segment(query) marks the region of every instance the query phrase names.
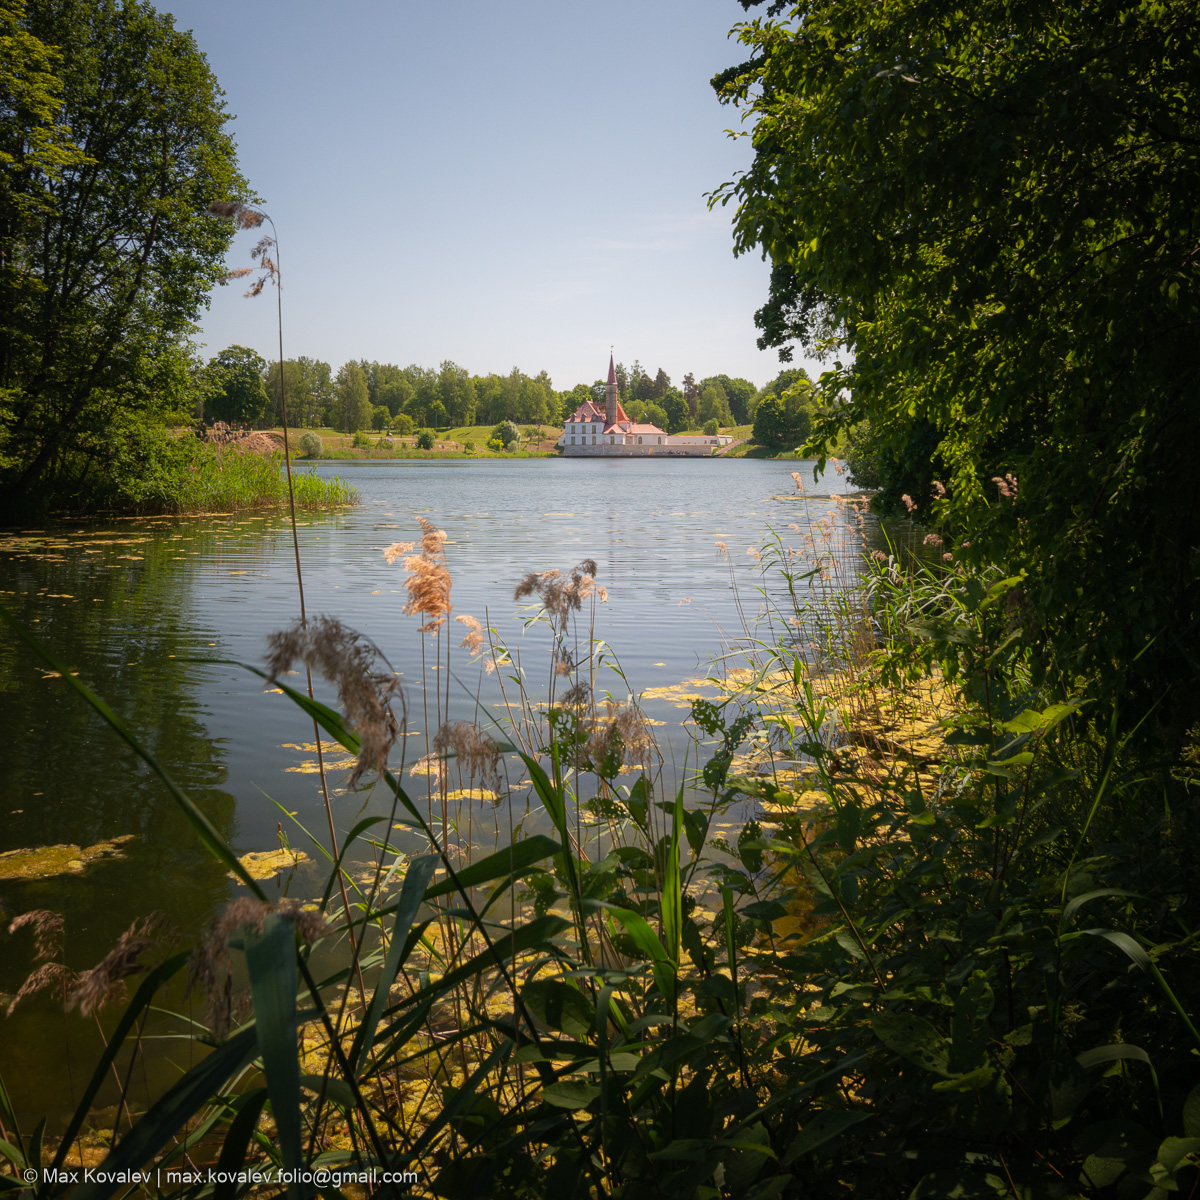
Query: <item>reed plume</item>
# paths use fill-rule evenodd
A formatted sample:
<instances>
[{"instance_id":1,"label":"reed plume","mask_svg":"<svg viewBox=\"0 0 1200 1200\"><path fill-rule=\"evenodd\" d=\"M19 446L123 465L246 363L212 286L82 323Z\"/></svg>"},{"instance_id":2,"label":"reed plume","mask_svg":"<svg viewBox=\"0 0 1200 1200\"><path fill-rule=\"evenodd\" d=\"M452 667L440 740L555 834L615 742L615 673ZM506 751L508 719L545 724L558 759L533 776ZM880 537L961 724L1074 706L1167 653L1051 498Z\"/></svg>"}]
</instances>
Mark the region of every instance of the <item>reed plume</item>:
<instances>
[{"instance_id":1,"label":"reed plume","mask_svg":"<svg viewBox=\"0 0 1200 1200\"><path fill-rule=\"evenodd\" d=\"M386 768L388 756L401 728L392 705L398 699L404 705L399 680L376 646L357 632L344 626L334 618L323 616L307 623L298 622L286 630L273 633L268 638L267 670L274 681L299 660L335 685L347 719L360 736L360 747L356 763L346 783L352 789L368 768L382 774Z\"/></svg>"},{"instance_id":2,"label":"reed plume","mask_svg":"<svg viewBox=\"0 0 1200 1200\"><path fill-rule=\"evenodd\" d=\"M140 959L147 951L165 942L175 941L174 931L169 929L162 913L152 913L148 917L136 919L121 936L116 946L92 969L81 974L67 999L68 1011L78 1005L83 1015L90 1016L108 1002L124 1000L126 993L124 979L147 970Z\"/></svg>"},{"instance_id":3,"label":"reed plume","mask_svg":"<svg viewBox=\"0 0 1200 1200\"><path fill-rule=\"evenodd\" d=\"M419 554L408 554L413 547L413 543L396 543L384 550L385 559L390 563L402 556L405 569L410 573L403 583L409 593L409 599L403 609L404 614L425 616L425 623L420 626L419 633L433 633L443 625L452 608L450 600L451 578L446 561L444 546L447 535L422 516L417 518L422 531Z\"/></svg>"}]
</instances>

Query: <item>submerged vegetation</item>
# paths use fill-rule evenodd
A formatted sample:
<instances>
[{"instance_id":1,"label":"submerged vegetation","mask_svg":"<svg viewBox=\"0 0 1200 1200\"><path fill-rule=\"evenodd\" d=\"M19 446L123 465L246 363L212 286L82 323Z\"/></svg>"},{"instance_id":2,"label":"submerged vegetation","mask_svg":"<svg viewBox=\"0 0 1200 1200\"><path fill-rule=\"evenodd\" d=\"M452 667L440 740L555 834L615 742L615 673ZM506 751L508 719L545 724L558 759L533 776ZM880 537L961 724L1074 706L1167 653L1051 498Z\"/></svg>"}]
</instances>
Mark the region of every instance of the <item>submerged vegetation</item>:
<instances>
[{"instance_id":1,"label":"submerged vegetation","mask_svg":"<svg viewBox=\"0 0 1200 1200\"><path fill-rule=\"evenodd\" d=\"M673 779L610 648L594 637L594 606L607 598L591 561L515 581L531 620L549 629L544 684L494 627L453 610L445 534L423 521L420 541L388 548L405 573L406 612L422 623L428 739L417 762L400 755L406 717L395 673L372 643L329 618L277 634L263 677L314 719L353 775L387 797L337 846L305 843L331 870L318 907L272 901L181 789L162 779L198 834L243 887L190 955L172 951L142 922L87 974L67 977L59 963L53 914L25 913L12 928L45 927L28 995L42 984L87 1013L144 974L66 1128L26 1131L1 1091L0 1114L13 1176L33 1162L203 1171L154 1186L176 1196L203 1193L208 1169L233 1172L225 1194L249 1191L253 1172L324 1170L345 1196L389 1189L383 1171L408 1172L407 1193L449 1196L1141 1196L1194 1187L1200 1138L1194 955L1196 810L1189 761L1147 770L1128 736L1089 724L1086 694L1056 694L1038 682L1010 600L1020 580L958 563L951 552L885 557L861 581L863 513L841 499L799 519L760 548L763 613L704 685L684 688L696 765ZM207 1003L175 1026L209 1052L140 1113L127 1107L145 1021L171 981L187 975ZM465 657L506 698L508 718L493 729L450 719L445 686ZM489 854L471 830L478 804L508 811L508 842ZM286 672L301 664L332 682L342 713L289 686ZM119 1119L90 1116L113 1063L120 1064ZM120 719L66 671L63 676L134 746ZM88 1198L129 1191L114 1173L82 1186Z\"/></svg>"}]
</instances>

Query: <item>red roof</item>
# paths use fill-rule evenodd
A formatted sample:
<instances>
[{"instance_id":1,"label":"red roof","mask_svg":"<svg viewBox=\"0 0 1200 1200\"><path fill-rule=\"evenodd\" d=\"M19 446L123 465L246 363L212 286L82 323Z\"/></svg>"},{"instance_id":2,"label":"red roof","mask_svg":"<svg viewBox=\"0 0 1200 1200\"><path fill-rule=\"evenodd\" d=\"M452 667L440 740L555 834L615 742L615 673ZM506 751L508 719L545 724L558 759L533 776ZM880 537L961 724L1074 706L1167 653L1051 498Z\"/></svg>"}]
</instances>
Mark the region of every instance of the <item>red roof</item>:
<instances>
[{"instance_id":1,"label":"red roof","mask_svg":"<svg viewBox=\"0 0 1200 1200\"><path fill-rule=\"evenodd\" d=\"M600 422L607 432L608 427L605 407L599 406L593 401L585 401L575 412L566 418L566 423L579 422ZM616 415L616 424L629 423L629 418L618 400Z\"/></svg>"}]
</instances>

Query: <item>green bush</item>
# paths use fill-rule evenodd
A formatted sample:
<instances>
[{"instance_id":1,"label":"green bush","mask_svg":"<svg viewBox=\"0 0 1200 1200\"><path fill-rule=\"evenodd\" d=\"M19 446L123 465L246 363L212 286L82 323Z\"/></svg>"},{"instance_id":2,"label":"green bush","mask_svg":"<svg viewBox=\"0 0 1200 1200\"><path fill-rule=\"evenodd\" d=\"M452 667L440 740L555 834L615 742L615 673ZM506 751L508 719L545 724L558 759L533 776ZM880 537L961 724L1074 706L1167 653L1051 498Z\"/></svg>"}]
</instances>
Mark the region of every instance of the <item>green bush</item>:
<instances>
[{"instance_id":1,"label":"green bush","mask_svg":"<svg viewBox=\"0 0 1200 1200\"><path fill-rule=\"evenodd\" d=\"M504 444L497 438L493 437L488 440L486 447L494 452L501 452L504 448Z\"/></svg>"},{"instance_id":2,"label":"green bush","mask_svg":"<svg viewBox=\"0 0 1200 1200\"><path fill-rule=\"evenodd\" d=\"M473 454L475 450L475 444L473 440L466 440L463 444L463 449L467 454Z\"/></svg>"},{"instance_id":3,"label":"green bush","mask_svg":"<svg viewBox=\"0 0 1200 1200\"><path fill-rule=\"evenodd\" d=\"M492 431L491 437L499 441L503 447L507 448L511 443L515 442L519 445L521 437L521 431L512 421L506 420L496 425Z\"/></svg>"},{"instance_id":4,"label":"green bush","mask_svg":"<svg viewBox=\"0 0 1200 1200\"><path fill-rule=\"evenodd\" d=\"M392 423L395 430L400 436L407 436L412 433L414 426L413 418L408 413L402 412L396 415Z\"/></svg>"},{"instance_id":5,"label":"green bush","mask_svg":"<svg viewBox=\"0 0 1200 1200\"><path fill-rule=\"evenodd\" d=\"M299 441L301 456L307 459L319 459L323 452L323 442L319 435L311 430L306 430L301 435Z\"/></svg>"},{"instance_id":6,"label":"green bush","mask_svg":"<svg viewBox=\"0 0 1200 1200\"><path fill-rule=\"evenodd\" d=\"M352 441L352 447L356 449L371 449L371 440L368 434L363 430L358 430L353 434Z\"/></svg>"},{"instance_id":7,"label":"green bush","mask_svg":"<svg viewBox=\"0 0 1200 1200\"><path fill-rule=\"evenodd\" d=\"M416 439L416 447L423 450L433 450L436 440L436 435L434 431L426 428L418 432Z\"/></svg>"},{"instance_id":8,"label":"green bush","mask_svg":"<svg viewBox=\"0 0 1200 1200\"><path fill-rule=\"evenodd\" d=\"M714 418L711 418L703 424L703 433L710 436L719 434L720 430L718 421Z\"/></svg>"}]
</instances>

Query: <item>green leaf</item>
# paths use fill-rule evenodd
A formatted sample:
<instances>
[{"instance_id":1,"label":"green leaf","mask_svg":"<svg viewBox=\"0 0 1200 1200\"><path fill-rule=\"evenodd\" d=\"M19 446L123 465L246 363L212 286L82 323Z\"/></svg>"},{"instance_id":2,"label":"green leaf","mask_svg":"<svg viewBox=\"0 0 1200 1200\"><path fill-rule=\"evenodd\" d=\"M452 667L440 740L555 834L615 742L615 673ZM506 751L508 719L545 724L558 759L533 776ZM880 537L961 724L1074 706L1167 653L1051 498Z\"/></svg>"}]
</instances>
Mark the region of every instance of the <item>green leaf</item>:
<instances>
[{"instance_id":1,"label":"green leaf","mask_svg":"<svg viewBox=\"0 0 1200 1200\"><path fill-rule=\"evenodd\" d=\"M782 1162L786 1166L834 1140L847 1130L871 1118L875 1114L861 1110L825 1110L806 1123L789 1145L783 1156Z\"/></svg>"},{"instance_id":2,"label":"green leaf","mask_svg":"<svg viewBox=\"0 0 1200 1200\"><path fill-rule=\"evenodd\" d=\"M911 1014L903 1014L884 1011L874 1015L871 1022L874 1033L888 1048L925 1070L946 1076L949 1071L949 1049L946 1041L928 1021Z\"/></svg>"},{"instance_id":3,"label":"green leaf","mask_svg":"<svg viewBox=\"0 0 1200 1200\"><path fill-rule=\"evenodd\" d=\"M600 1089L598 1085L590 1081L582 1079L565 1079L550 1085L542 1090L542 1100L552 1105L572 1110L577 1110L585 1108L600 1095Z\"/></svg>"},{"instance_id":4,"label":"green leaf","mask_svg":"<svg viewBox=\"0 0 1200 1200\"><path fill-rule=\"evenodd\" d=\"M631 787L626 806L634 822L645 832L647 828L646 822L648 809L647 794L647 784L644 776L640 776Z\"/></svg>"},{"instance_id":5,"label":"green leaf","mask_svg":"<svg viewBox=\"0 0 1200 1200\"><path fill-rule=\"evenodd\" d=\"M459 883L464 887L476 886L506 876L517 877L534 865L562 852L563 848L559 843L543 835L535 835L516 842L511 846L487 856L456 872ZM457 891L453 880L443 880L429 889L426 894L426 899L432 899Z\"/></svg>"},{"instance_id":6,"label":"green leaf","mask_svg":"<svg viewBox=\"0 0 1200 1200\"><path fill-rule=\"evenodd\" d=\"M1135 1060L1149 1064L1151 1060L1146 1052L1139 1047L1123 1043L1103 1046L1082 1053L1076 1056L1076 1060L1082 1069L1087 1070L1104 1063L1120 1060Z\"/></svg>"},{"instance_id":7,"label":"green leaf","mask_svg":"<svg viewBox=\"0 0 1200 1200\"><path fill-rule=\"evenodd\" d=\"M239 1186L234 1179L228 1177L242 1169L245 1162L247 1149L257 1127L261 1112L268 1097L267 1088L258 1088L240 1097L236 1102L237 1113L225 1134L216 1171L227 1177L218 1181L214 1187L213 1200L234 1200Z\"/></svg>"},{"instance_id":8,"label":"green leaf","mask_svg":"<svg viewBox=\"0 0 1200 1200\"><path fill-rule=\"evenodd\" d=\"M1055 704L1040 712L1032 709L1025 710L1012 719L1001 723L1001 728L1015 734L1043 733L1060 723L1072 714L1079 711L1079 706L1071 704Z\"/></svg>"},{"instance_id":9,"label":"green leaf","mask_svg":"<svg viewBox=\"0 0 1200 1200\"><path fill-rule=\"evenodd\" d=\"M534 1017L552 1029L561 1030L580 1042L586 1040L592 1032L596 1022L596 1016L589 1001L577 988L561 980L548 979L532 981L524 986L522 997L527 1007Z\"/></svg>"},{"instance_id":10,"label":"green leaf","mask_svg":"<svg viewBox=\"0 0 1200 1200\"><path fill-rule=\"evenodd\" d=\"M261 933L246 928L243 938L260 1051L284 1166L289 1170L298 1170L302 1164L300 1101L300 1071L296 1011L297 971L294 921L276 914L265 916ZM303 1191L299 1184L288 1186L288 1194L300 1197Z\"/></svg>"},{"instance_id":11,"label":"green leaf","mask_svg":"<svg viewBox=\"0 0 1200 1200\"><path fill-rule=\"evenodd\" d=\"M604 905L622 924L649 961L660 991L668 999L673 998L675 989L676 973L670 957L653 931L644 919L634 911L611 905Z\"/></svg>"},{"instance_id":12,"label":"green leaf","mask_svg":"<svg viewBox=\"0 0 1200 1200\"><path fill-rule=\"evenodd\" d=\"M1093 890L1075 897L1064 907L1061 919L1061 926L1066 926L1082 906L1094 899L1105 896L1120 896L1137 899L1142 899L1141 894L1117 888L1103 888Z\"/></svg>"},{"instance_id":13,"label":"green leaf","mask_svg":"<svg viewBox=\"0 0 1200 1200\"><path fill-rule=\"evenodd\" d=\"M361 1077L363 1065L369 1054L381 1014L388 1001L392 985L401 966L409 932L420 905L427 894L426 889L439 861L436 855L428 855L411 860L406 869L384 966L376 983L369 1007L356 1035L355 1045L350 1056L351 1066L357 1077Z\"/></svg>"},{"instance_id":14,"label":"green leaf","mask_svg":"<svg viewBox=\"0 0 1200 1200\"><path fill-rule=\"evenodd\" d=\"M1168 1171L1175 1172L1186 1159L1192 1160L1186 1165L1193 1166L1200 1166L1200 1137L1175 1138L1166 1138L1158 1149L1157 1159Z\"/></svg>"},{"instance_id":15,"label":"green leaf","mask_svg":"<svg viewBox=\"0 0 1200 1200\"><path fill-rule=\"evenodd\" d=\"M987 1086L995 1077L995 1069L989 1065L984 1065L966 1073L936 1082L932 1085L932 1090L936 1092L962 1092L978 1090Z\"/></svg>"},{"instance_id":16,"label":"green leaf","mask_svg":"<svg viewBox=\"0 0 1200 1200\"><path fill-rule=\"evenodd\" d=\"M1185 1134L1190 1137L1200 1137L1200 1085L1196 1085L1188 1095L1183 1108L1183 1126Z\"/></svg>"}]
</instances>

